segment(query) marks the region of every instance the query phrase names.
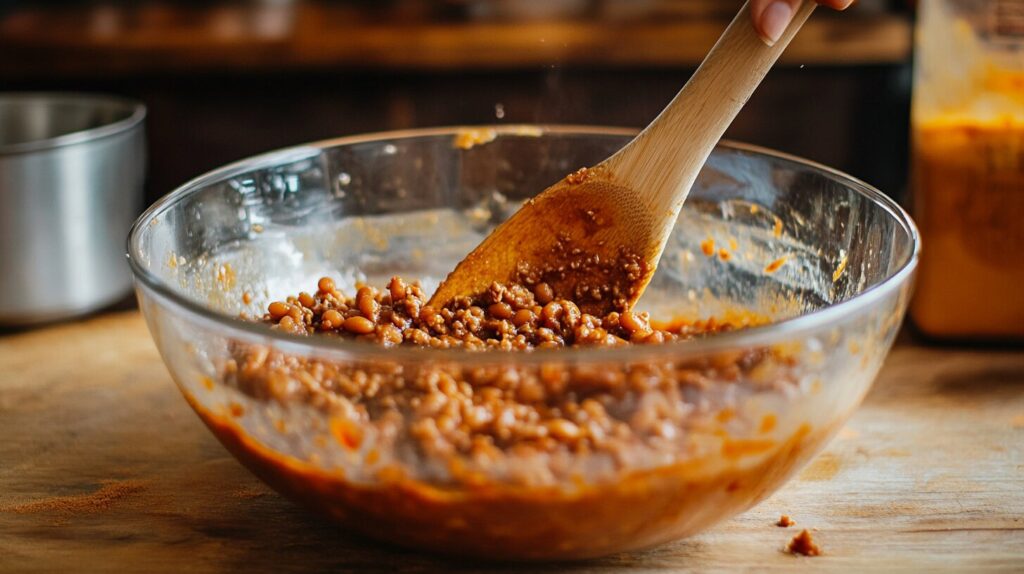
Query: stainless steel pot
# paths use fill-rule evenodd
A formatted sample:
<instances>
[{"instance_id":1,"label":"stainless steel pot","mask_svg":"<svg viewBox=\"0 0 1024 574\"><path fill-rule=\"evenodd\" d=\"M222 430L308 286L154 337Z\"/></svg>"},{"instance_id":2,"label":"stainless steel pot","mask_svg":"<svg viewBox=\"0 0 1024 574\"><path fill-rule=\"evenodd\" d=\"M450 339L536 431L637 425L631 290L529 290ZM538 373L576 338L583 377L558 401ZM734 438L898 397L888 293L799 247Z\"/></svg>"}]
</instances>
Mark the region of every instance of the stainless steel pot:
<instances>
[{"instance_id":1,"label":"stainless steel pot","mask_svg":"<svg viewBox=\"0 0 1024 574\"><path fill-rule=\"evenodd\" d=\"M142 207L145 164L144 106L132 101L100 95L27 93L23 94L0 94L0 325L23 325L44 322L90 312L120 299L130 290L130 277L123 259L123 238Z\"/></svg>"}]
</instances>

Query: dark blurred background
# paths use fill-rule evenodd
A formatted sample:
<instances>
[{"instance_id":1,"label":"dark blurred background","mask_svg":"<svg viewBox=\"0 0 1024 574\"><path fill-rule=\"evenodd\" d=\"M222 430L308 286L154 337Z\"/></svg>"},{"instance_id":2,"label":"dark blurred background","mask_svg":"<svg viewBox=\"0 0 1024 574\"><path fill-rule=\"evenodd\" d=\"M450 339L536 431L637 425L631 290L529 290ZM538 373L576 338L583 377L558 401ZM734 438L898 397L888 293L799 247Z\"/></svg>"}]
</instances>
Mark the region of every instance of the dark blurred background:
<instances>
[{"instance_id":1,"label":"dark blurred background","mask_svg":"<svg viewBox=\"0 0 1024 574\"><path fill-rule=\"evenodd\" d=\"M0 0L0 90L101 91L131 96L148 104L150 155L147 197L151 201L193 176L230 161L283 146L353 133L435 125L532 122L641 126L650 121L682 85L742 3L734 0L269 0L241 2L159 1L113 2ZM900 199L905 195L910 81L911 24L906 1L863 0L844 15L818 10L726 135L730 138L765 145L844 169Z\"/></svg>"}]
</instances>

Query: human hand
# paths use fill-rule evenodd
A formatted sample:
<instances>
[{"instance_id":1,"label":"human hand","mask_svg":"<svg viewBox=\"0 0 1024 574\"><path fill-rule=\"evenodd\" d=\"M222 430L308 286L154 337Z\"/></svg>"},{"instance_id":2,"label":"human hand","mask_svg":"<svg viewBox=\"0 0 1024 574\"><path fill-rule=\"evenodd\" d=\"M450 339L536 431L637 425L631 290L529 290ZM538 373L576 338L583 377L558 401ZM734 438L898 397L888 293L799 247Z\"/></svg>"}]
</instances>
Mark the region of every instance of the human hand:
<instances>
[{"instance_id":1,"label":"human hand","mask_svg":"<svg viewBox=\"0 0 1024 574\"><path fill-rule=\"evenodd\" d=\"M770 45L774 44L782 35L791 21L802 0L751 0L750 8L753 19L754 26L760 36ZM818 4L830 7L839 10L844 10L852 4L854 0L817 0Z\"/></svg>"}]
</instances>

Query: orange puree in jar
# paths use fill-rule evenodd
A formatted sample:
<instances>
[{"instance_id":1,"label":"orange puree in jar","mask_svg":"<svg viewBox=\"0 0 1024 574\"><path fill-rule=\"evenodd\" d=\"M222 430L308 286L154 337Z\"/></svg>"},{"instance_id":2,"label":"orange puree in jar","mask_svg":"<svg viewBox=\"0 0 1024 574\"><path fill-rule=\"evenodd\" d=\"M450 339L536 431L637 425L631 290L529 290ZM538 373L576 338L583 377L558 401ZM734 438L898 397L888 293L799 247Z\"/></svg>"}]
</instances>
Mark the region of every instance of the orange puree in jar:
<instances>
[{"instance_id":1,"label":"orange puree in jar","mask_svg":"<svg viewBox=\"0 0 1024 574\"><path fill-rule=\"evenodd\" d=\"M949 116L920 121L914 128L913 178L915 194L915 212L924 244L917 292L912 307L912 314L918 327L930 335L972 337L1024 337L1024 209L1024 117L1006 115L990 119Z\"/></svg>"},{"instance_id":2,"label":"orange puree in jar","mask_svg":"<svg viewBox=\"0 0 1024 574\"><path fill-rule=\"evenodd\" d=\"M1024 339L1024 171L1024 26L1012 17L1014 2L974 2L967 0L937 0L920 3L917 22L912 130L913 152L911 159L914 211L921 233L922 247L917 289L910 311L918 327L928 335L947 338Z\"/></svg>"}]
</instances>

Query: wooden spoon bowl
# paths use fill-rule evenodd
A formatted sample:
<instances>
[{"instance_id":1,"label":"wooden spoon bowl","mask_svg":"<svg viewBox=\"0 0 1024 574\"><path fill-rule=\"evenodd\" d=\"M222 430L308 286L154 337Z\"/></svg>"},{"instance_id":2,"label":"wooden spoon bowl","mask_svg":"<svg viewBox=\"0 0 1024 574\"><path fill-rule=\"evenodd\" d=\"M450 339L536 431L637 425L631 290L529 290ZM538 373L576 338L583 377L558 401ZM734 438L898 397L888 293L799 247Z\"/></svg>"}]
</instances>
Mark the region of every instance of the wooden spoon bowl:
<instances>
[{"instance_id":1,"label":"wooden spoon bowl","mask_svg":"<svg viewBox=\"0 0 1024 574\"><path fill-rule=\"evenodd\" d=\"M439 308L457 297L478 295L495 282L549 283L556 297L571 299L585 312L597 315L630 309L641 296L652 275L694 180L721 136L816 5L808 0L800 5L789 28L771 47L757 35L750 23L749 5L744 5L688 83L653 122L621 150L593 168L576 171L531 200L492 233L451 272L432 297L429 304Z\"/></svg>"}]
</instances>

